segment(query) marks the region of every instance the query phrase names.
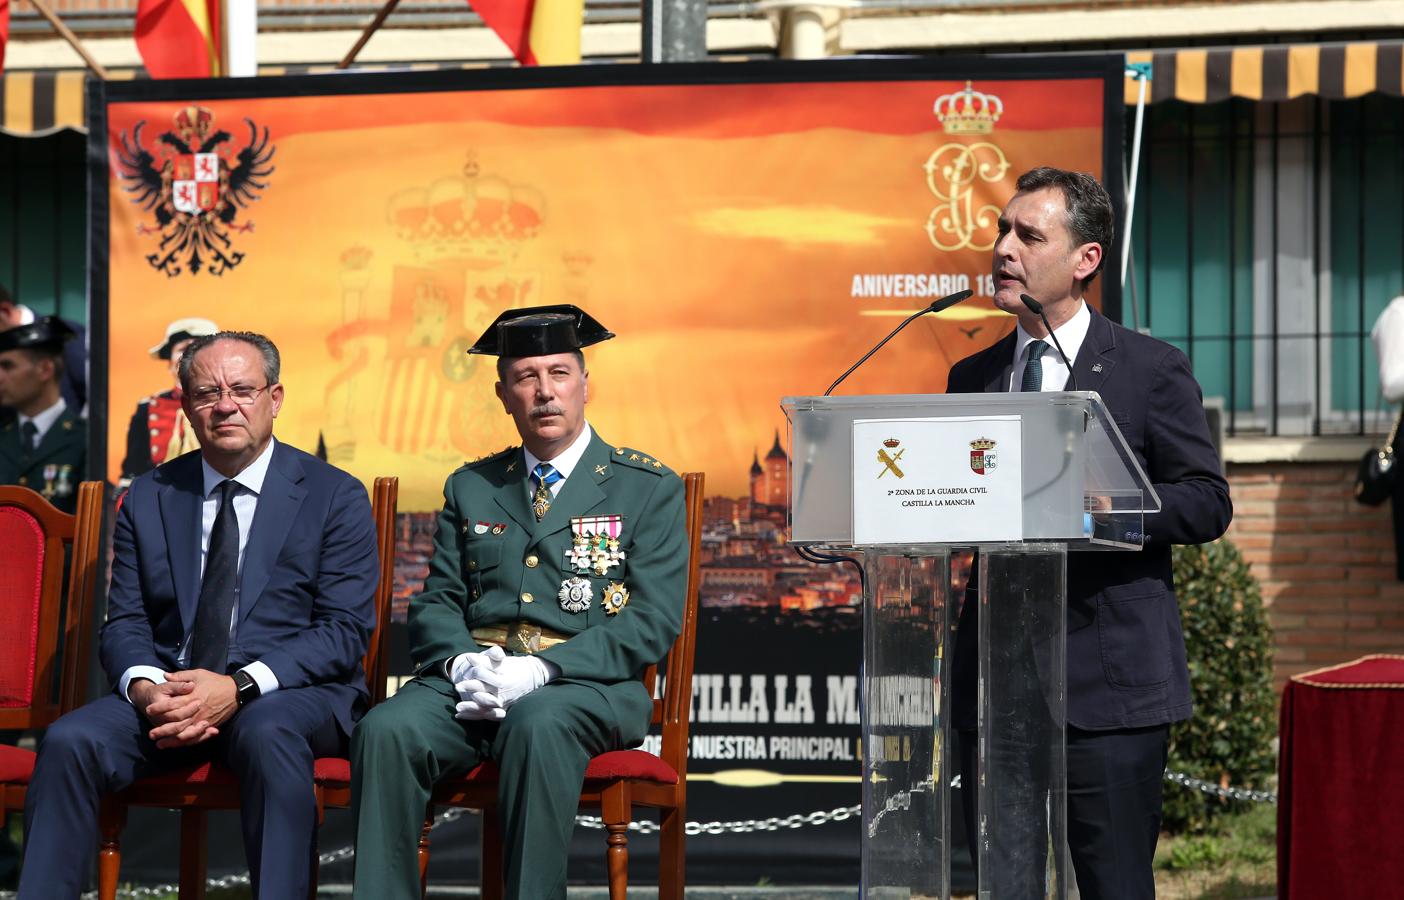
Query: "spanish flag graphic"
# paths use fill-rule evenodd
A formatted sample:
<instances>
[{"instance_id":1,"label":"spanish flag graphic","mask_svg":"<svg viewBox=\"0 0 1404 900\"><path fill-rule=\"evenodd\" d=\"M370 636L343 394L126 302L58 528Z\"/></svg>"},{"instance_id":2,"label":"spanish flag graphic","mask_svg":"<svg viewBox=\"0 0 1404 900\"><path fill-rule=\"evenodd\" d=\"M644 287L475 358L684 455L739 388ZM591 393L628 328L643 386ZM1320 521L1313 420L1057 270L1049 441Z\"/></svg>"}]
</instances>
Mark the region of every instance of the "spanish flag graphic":
<instances>
[{"instance_id":1,"label":"spanish flag graphic","mask_svg":"<svg viewBox=\"0 0 1404 900\"><path fill-rule=\"evenodd\" d=\"M216 77L221 75L221 29L222 0L139 0L136 17L135 39L145 66L152 78L187 78Z\"/></svg>"},{"instance_id":2,"label":"spanish flag graphic","mask_svg":"<svg viewBox=\"0 0 1404 900\"><path fill-rule=\"evenodd\" d=\"M580 62L580 43L585 0L470 0L470 4L482 19L504 42L522 65L570 65Z\"/></svg>"}]
</instances>

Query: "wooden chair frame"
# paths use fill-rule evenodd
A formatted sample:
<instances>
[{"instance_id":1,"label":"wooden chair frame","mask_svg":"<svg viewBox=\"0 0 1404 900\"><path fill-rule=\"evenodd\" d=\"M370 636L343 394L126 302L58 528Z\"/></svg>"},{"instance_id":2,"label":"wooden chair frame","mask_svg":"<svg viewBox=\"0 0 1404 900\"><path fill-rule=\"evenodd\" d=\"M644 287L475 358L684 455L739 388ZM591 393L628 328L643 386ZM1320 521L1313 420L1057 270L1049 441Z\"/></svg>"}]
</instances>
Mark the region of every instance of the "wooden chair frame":
<instances>
[{"instance_id":1,"label":"wooden chair frame","mask_svg":"<svg viewBox=\"0 0 1404 900\"><path fill-rule=\"evenodd\" d=\"M636 805L660 810L659 900L684 900L685 856L686 777L697 616L704 474L696 472L682 475L685 485L685 519L690 549L682 628L667 656L663 699L654 699L652 723L661 726L662 737L660 758L678 774L676 785L623 777L586 781L581 791L580 806L600 809L606 832L606 859L611 900L625 900L627 892L628 828ZM494 779L448 779L436 786L421 835L419 857L422 891L427 889L428 837L436 805L482 809L481 900L502 900L502 838L496 813L497 785ZM656 695L657 664L648 667L642 678L651 695Z\"/></svg>"},{"instance_id":2,"label":"wooden chair frame","mask_svg":"<svg viewBox=\"0 0 1404 900\"><path fill-rule=\"evenodd\" d=\"M138 782L123 791L105 798L100 812L99 900L115 900L121 861L120 836L126 822L127 807L136 806L179 809L181 814L179 882L179 900L202 900L205 896L208 849L207 813L211 810L234 810L240 808L239 785L232 775L200 783ZM398 477L376 477L371 500L380 560L380 575L374 599L376 614L375 627L363 659L372 706L385 698L389 659L388 644L395 552L395 523L398 493ZM350 806L350 783L335 782L313 782L320 825L327 807L340 808ZM316 898L317 873L314 867L309 894Z\"/></svg>"},{"instance_id":3,"label":"wooden chair frame","mask_svg":"<svg viewBox=\"0 0 1404 900\"><path fill-rule=\"evenodd\" d=\"M103 546L103 517L106 485L98 480L80 483L74 516L59 511L38 493L21 486L0 486L0 507L18 507L35 518L44 534L44 564L42 569L32 701L28 707L0 709L0 728L27 730L47 727L61 715L81 705L85 700L88 656L91 650L89 613L98 575L98 559ZM23 809L28 783L4 783L0 785L0 821L8 812ZM72 548L68 564L68 594L64 600L65 545ZM60 665L58 696L54 696L53 683L56 663ZM60 637L63 649L61 661L57 660Z\"/></svg>"}]
</instances>

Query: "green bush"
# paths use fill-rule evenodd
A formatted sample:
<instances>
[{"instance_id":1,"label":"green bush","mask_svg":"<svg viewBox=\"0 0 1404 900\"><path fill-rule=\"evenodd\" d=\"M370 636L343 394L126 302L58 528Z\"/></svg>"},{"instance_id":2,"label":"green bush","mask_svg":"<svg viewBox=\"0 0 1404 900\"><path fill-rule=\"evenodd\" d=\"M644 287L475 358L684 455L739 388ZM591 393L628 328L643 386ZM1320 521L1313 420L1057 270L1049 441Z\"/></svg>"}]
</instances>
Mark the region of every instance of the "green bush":
<instances>
[{"instance_id":1,"label":"green bush","mask_svg":"<svg viewBox=\"0 0 1404 900\"><path fill-rule=\"evenodd\" d=\"M1169 769L1223 786L1259 790L1272 788L1277 763L1273 742L1277 732L1277 701L1272 684L1272 634L1262 603L1260 587L1237 549L1226 538L1207 545L1174 547L1173 569L1187 651L1194 710L1191 720L1172 726L1169 753ZM1163 828L1172 833L1204 833L1213 819L1241 806L1171 782L1164 785Z\"/></svg>"}]
</instances>

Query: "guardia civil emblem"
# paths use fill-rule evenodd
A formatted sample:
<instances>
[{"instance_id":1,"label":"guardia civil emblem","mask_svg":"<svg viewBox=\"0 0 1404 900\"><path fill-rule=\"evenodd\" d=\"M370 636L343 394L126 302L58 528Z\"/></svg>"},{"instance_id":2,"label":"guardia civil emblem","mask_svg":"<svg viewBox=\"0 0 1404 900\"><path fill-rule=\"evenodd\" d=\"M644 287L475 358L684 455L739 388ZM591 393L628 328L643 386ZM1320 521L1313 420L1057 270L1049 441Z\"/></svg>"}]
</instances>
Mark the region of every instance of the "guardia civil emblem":
<instances>
[{"instance_id":1,"label":"guardia civil emblem","mask_svg":"<svg viewBox=\"0 0 1404 900\"><path fill-rule=\"evenodd\" d=\"M970 467L975 474L983 475L996 468L997 462L996 454L993 452L997 442L986 438L980 438L970 442Z\"/></svg>"},{"instance_id":2,"label":"guardia civil emblem","mask_svg":"<svg viewBox=\"0 0 1404 900\"><path fill-rule=\"evenodd\" d=\"M884 466L877 476L879 480L890 472L898 479L904 478L904 473L897 463L905 453L905 448L899 449L900 441L894 438L889 438L883 441L883 446L877 450L877 459Z\"/></svg>"},{"instance_id":3,"label":"guardia civil emblem","mask_svg":"<svg viewBox=\"0 0 1404 900\"><path fill-rule=\"evenodd\" d=\"M1010 165L1002 149L990 140L979 139L990 135L1004 111L1003 102L996 96L976 90L968 80L963 90L937 97L933 105L933 112L946 134L956 138L933 151L924 166L927 184L937 203L930 213L925 228L929 240L939 251L969 250L986 251L991 249L997 237L999 207L981 201L987 194L981 185L1001 183Z\"/></svg>"},{"instance_id":4,"label":"guardia civil emblem","mask_svg":"<svg viewBox=\"0 0 1404 900\"><path fill-rule=\"evenodd\" d=\"M573 614L577 614L585 611L590 607L593 597L593 587L587 579L579 577L573 577L563 582L558 592L558 599L560 607L565 611Z\"/></svg>"},{"instance_id":5,"label":"guardia civil emblem","mask_svg":"<svg viewBox=\"0 0 1404 900\"><path fill-rule=\"evenodd\" d=\"M242 263L245 254L234 249L232 235L254 230L252 220L238 222L239 214L260 197L274 168L271 164L274 153L266 126L261 133L253 120L245 117L250 139L241 149L235 149L230 131L214 129L215 113L204 107L188 106L173 115L173 129L159 134L154 152L143 144L141 134L147 121L138 121L130 136L123 130L117 152L125 192L131 194L133 203L152 216L153 227L142 221L137 228L138 236L157 236L157 249L146 257L148 264L172 278L186 272L220 275Z\"/></svg>"}]
</instances>

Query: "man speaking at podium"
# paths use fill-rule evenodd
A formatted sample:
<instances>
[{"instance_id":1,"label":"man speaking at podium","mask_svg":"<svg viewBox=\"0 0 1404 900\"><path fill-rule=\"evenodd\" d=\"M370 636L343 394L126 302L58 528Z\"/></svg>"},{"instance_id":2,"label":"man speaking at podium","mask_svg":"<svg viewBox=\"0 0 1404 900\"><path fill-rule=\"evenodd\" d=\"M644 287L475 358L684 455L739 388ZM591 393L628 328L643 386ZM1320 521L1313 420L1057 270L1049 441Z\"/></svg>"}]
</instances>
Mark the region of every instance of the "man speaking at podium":
<instances>
[{"instance_id":1,"label":"man speaking at podium","mask_svg":"<svg viewBox=\"0 0 1404 900\"><path fill-rule=\"evenodd\" d=\"M1067 564L1067 674L1066 733L1068 839L1080 894L1086 900L1131 900L1155 897L1152 862L1158 836L1170 724L1192 714L1187 664L1171 570L1171 545L1211 542L1226 531L1232 512L1227 484L1209 434L1200 388L1183 353L1173 346L1117 325L1086 305L1084 293L1103 266L1113 238L1113 211L1107 191L1090 175L1041 166L1023 174L1001 216L992 261L996 306L1019 317L1015 331L988 349L956 363L948 377L949 393L1067 390L1070 370L1077 390L1098 392L1162 501L1162 511L1145 517L1145 545L1140 552L1069 554ZM960 731L962 785L975 785L977 630L973 585L961 612L954 663L953 721ZM1026 896L1023 886L997 884L1003 873L991 872L995 898ZM975 790L963 790L967 834L975 834Z\"/></svg>"}]
</instances>

